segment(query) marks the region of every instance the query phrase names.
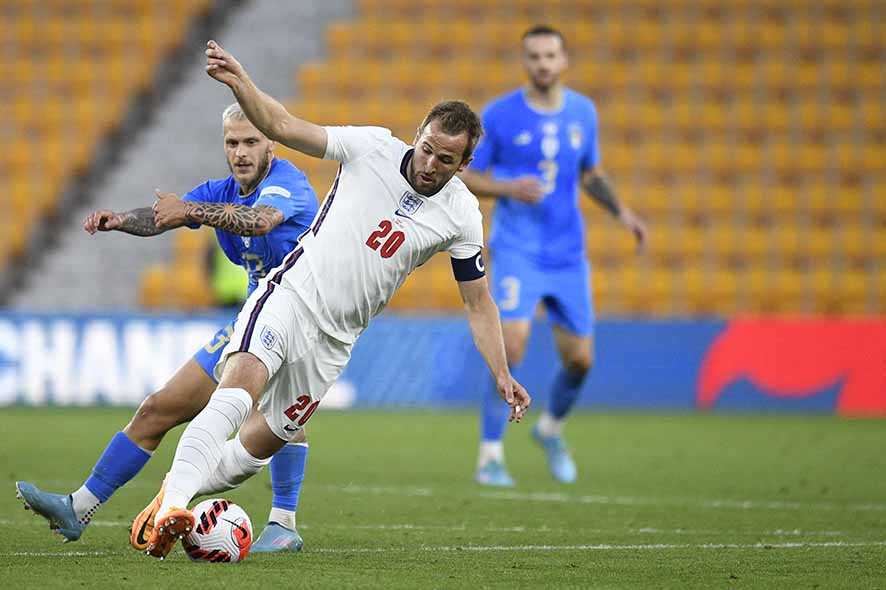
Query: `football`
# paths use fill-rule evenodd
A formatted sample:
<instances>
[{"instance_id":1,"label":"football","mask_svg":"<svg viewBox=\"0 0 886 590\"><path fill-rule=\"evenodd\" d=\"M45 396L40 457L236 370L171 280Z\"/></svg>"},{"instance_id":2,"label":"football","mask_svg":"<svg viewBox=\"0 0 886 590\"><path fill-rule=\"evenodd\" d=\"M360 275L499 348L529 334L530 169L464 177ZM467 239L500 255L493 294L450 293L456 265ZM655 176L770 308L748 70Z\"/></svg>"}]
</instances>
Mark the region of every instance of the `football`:
<instances>
[{"instance_id":1,"label":"football","mask_svg":"<svg viewBox=\"0 0 886 590\"><path fill-rule=\"evenodd\" d=\"M250 551L253 536L251 522L245 511L239 506L225 499L208 499L197 504L192 510L196 521L196 528L182 540L185 551L191 560L218 563L232 563L244 560Z\"/></svg>"}]
</instances>

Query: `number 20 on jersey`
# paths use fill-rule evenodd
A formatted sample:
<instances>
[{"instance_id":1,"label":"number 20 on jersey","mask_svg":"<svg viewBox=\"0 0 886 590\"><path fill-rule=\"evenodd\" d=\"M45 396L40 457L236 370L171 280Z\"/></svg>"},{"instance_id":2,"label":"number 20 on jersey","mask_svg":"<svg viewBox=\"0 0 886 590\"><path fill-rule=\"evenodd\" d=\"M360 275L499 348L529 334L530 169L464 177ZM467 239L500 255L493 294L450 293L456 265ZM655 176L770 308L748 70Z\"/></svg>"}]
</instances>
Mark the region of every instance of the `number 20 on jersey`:
<instances>
[{"instance_id":1,"label":"number 20 on jersey","mask_svg":"<svg viewBox=\"0 0 886 590\"><path fill-rule=\"evenodd\" d=\"M366 242L368 247L379 252L382 258L389 258L395 254L405 241L405 234L401 231L397 230L392 232L393 224L390 220L385 219L378 223L379 229L372 232Z\"/></svg>"}]
</instances>

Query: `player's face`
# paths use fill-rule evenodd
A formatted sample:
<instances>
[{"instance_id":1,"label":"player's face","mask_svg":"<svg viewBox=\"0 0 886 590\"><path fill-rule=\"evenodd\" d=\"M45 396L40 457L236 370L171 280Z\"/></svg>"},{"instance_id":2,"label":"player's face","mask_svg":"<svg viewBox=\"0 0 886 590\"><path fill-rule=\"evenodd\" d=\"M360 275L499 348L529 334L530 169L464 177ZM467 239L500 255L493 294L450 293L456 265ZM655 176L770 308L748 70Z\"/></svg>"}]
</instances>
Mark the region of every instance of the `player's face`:
<instances>
[{"instance_id":1,"label":"player's face","mask_svg":"<svg viewBox=\"0 0 886 590\"><path fill-rule=\"evenodd\" d=\"M557 84L560 76L569 63L561 39L555 35L538 35L529 37L523 41L523 50L522 61L531 83L537 90L547 90Z\"/></svg>"},{"instance_id":2,"label":"player's face","mask_svg":"<svg viewBox=\"0 0 886 590\"><path fill-rule=\"evenodd\" d=\"M273 154L274 144L258 130L247 120L227 119L223 125L225 151L228 165L235 179L239 183L244 194L250 192L264 177Z\"/></svg>"},{"instance_id":3,"label":"player's face","mask_svg":"<svg viewBox=\"0 0 886 590\"><path fill-rule=\"evenodd\" d=\"M467 132L454 136L442 132L439 120L432 120L424 129L420 129L416 137L414 154L409 171L410 182L417 192L424 195L432 195L441 189L456 173L460 172L467 166L471 159L462 159L469 140Z\"/></svg>"}]
</instances>

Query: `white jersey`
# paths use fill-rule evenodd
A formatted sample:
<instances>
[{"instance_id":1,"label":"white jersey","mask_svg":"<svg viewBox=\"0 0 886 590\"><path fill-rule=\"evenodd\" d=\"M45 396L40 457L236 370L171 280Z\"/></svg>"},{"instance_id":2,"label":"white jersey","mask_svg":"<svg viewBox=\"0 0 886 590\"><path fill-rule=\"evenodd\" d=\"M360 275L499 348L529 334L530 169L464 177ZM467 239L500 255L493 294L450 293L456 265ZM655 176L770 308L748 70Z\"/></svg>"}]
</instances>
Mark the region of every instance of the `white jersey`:
<instances>
[{"instance_id":1,"label":"white jersey","mask_svg":"<svg viewBox=\"0 0 886 590\"><path fill-rule=\"evenodd\" d=\"M325 158L341 162L339 173L312 226L299 241L302 252L292 264L284 263L283 285L295 292L315 317L321 330L342 342L353 343L372 318L380 312L409 274L437 252L447 250L454 259L466 259L476 255L483 246L482 216L477 199L458 177L453 177L438 193L429 197L416 193L404 176L407 157L413 147L392 136L388 129L376 127L326 127L328 139Z\"/></svg>"}]
</instances>

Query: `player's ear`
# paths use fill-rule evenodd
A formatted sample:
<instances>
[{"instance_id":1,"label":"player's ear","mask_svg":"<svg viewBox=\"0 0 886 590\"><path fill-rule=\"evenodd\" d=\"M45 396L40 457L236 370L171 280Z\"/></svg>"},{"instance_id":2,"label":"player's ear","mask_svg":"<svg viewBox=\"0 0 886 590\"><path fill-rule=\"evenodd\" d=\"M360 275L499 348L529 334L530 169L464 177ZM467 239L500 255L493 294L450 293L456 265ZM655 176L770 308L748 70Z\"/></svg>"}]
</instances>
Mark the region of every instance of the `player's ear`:
<instances>
[{"instance_id":1,"label":"player's ear","mask_svg":"<svg viewBox=\"0 0 886 590\"><path fill-rule=\"evenodd\" d=\"M456 173L460 173L463 172L472 161L473 160L473 156L472 156L465 159L463 159L456 172Z\"/></svg>"},{"instance_id":2,"label":"player's ear","mask_svg":"<svg viewBox=\"0 0 886 590\"><path fill-rule=\"evenodd\" d=\"M414 140L414 145L417 145L419 141L420 135L421 137L422 128L418 127L416 131L416 134Z\"/></svg>"}]
</instances>

